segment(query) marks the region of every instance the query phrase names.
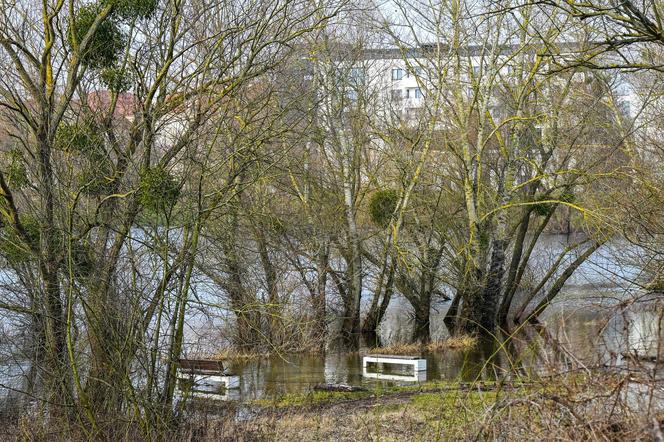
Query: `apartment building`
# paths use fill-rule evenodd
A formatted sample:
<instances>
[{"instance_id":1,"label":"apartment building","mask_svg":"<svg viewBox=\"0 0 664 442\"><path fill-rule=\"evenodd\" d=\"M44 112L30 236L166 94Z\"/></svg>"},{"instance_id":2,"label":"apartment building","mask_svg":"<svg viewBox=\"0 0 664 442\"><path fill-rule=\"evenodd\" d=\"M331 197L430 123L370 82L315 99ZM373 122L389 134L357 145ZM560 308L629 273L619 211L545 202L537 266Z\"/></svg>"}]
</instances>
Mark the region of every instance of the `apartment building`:
<instances>
[{"instance_id":1,"label":"apartment building","mask_svg":"<svg viewBox=\"0 0 664 442\"><path fill-rule=\"evenodd\" d=\"M456 100L476 101L475 106L484 105L497 117L507 111L504 91L518 86L530 73L540 48L527 48L515 45L505 45L496 49L485 46L469 46L456 50L440 45L425 45L417 49L402 50L397 48L345 51L334 61L335 67L330 71L335 78L332 88L343 95L342 100L327 100L326 105L349 107L360 105L375 118L393 122L395 118L412 122L419 117L427 106L431 107L436 94L440 94L439 109ZM616 72L604 72L576 70L572 76L571 70L560 70L553 57L545 56L538 61L540 65L533 81L547 83L538 93L547 94L556 94L556 82L544 81L546 75L558 76L560 85L571 75L578 89L589 88L588 84L598 75L614 78L607 79L606 86L611 88L614 103L626 117L633 117L641 104L627 77ZM557 57L565 57L564 51L572 53L578 48L574 43L560 46ZM487 103L481 103L482 96L487 96ZM329 84L325 93L330 94Z\"/></svg>"}]
</instances>

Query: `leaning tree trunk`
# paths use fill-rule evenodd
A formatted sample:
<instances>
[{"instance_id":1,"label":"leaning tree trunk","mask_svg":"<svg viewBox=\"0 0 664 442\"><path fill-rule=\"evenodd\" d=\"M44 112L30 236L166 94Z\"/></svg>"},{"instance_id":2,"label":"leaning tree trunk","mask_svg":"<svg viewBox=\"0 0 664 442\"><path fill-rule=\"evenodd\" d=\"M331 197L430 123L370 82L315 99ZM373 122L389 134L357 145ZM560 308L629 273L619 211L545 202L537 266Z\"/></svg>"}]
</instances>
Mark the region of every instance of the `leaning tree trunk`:
<instances>
[{"instance_id":1,"label":"leaning tree trunk","mask_svg":"<svg viewBox=\"0 0 664 442\"><path fill-rule=\"evenodd\" d=\"M396 269L396 260L391 258L388 265L386 256L374 294L371 306L365 317L362 326L362 334L371 337L374 341L379 326L382 321L392 296L394 289L394 280Z\"/></svg>"},{"instance_id":2,"label":"leaning tree trunk","mask_svg":"<svg viewBox=\"0 0 664 442\"><path fill-rule=\"evenodd\" d=\"M529 225L531 209L527 208L521 218L517 234L513 247L511 260L509 266L509 270L505 284L504 293L499 308L497 318L497 323L501 326L506 326L508 322L508 317L514 294L516 290L516 282L517 270L521 262L525 240Z\"/></svg>"},{"instance_id":3,"label":"leaning tree trunk","mask_svg":"<svg viewBox=\"0 0 664 442\"><path fill-rule=\"evenodd\" d=\"M449 307L443 320L448 329L452 331L455 329L458 315L460 302L462 297L462 295L459 291L454 297Z\"/></svg>"},{"instance_id":4,"label":"leaning tree trunk","mask_svg":"<svg viewBox=\"0 0 664 442\"><path fill-rule=\"evenodd\" d=\"M526 310L530 303L538 293L538 290L532 292L522 304L516 316L518 321L523 322L528 320L535 322L539 316L561 291L567 281L582 264L598 249L608 240L606 239L595 241L568 266L556 279L543 298L538 302L536 306L526 313Z\"/></svg>"}]
</instances>

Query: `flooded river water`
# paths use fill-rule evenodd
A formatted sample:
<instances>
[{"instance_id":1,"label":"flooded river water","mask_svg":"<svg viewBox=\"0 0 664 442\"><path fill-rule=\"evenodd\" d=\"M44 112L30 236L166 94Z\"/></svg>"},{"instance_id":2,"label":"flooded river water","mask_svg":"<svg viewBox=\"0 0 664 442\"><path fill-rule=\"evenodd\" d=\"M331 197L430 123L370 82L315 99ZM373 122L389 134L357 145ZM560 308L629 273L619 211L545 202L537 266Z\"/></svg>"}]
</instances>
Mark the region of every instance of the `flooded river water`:
<instances>
[{"instance_id":1,"label":"flooded river water","mask_svg":"<svg viewBox=\"0 0 664 442\"><path fill-rule=\"evenodd\" d=\"M451 349L422 355L427 361L427 371L418 381L449 380L473 381L483 379L501 379L519 373L540 373L566 364L622 366L632 352L657 358L662 342L662 309L657 307L657 298L643 302L643 292L631 283L637 277L638 268L619 259L626 254L619 244L602 248L578 270L555 301L542 315L542 326L537 331L528 326L506 343L504 335L469 350ZM342 383L355 385L376 384L403 384L411 381L379 380L364 377L362 371L362 356L368 352L366 347L355 353L341 353L329 350L325 355L281 355L230 364L229 369L240 377L240 388L227 391L226 398L236 400L269 399L285 394L311 391L314 385L322 383ZM412 331L411 310L405 299L397 296L393 299L380 330L380 340L385 345L407 341ZM207 313L197 326L193 316L189 342L205 343L192 351L218 351L222 345L219 332L228 317L219 316L216 324ZM16 360L0 364L0 396L21 388L26 367ZM434 340L444 339L449 335L443 321L449 302L436 302L431 310L431 335ZM551 254L541 253L532 264L533 272L544 271ZM547 250L560 248L568 239L552 236L543 247ZM198 310L203 311L210 305L206 299Z\"/></svg>"},{"instance_id":2,"label":"flooded river water","mask_svg":"<svg viewBox=\"0 0 664 442\"><path fill-rule=\"evenodd\" d=\"M480 342L474 349L447 349L442 351L421 354L427 361L427 371L418 381L450 380L471 382L481 380L508 379L516 374L523 375L542 374L553 369L574 366L609 366L619 368L626 365L631 353L652 358L658 357L662 339L662 313L652 298L640 305L629 293L622 290L603 288L605 296L597 297L595 288L578 287L567 291L552 305L544 316L542 326L537 330L529 326L509 337L499 335L494 341ZM412 381L379 380L363 377L362 357L368 353L368 347L351 354L329 351L324 355L286 355L229 364L232 371L240 376L240 388L229 392L228 398L243 400L273 398L285 394L311 391L314 385L324 383L404 385ZM392 328L383 332L392 336L410 333L408 315L404 304L396 302L386 319ZM448 334L442 320L448 305L443 303L433 310L432 323L437 325L434 336L442 340Z\"/></svg>"}]
</instances>

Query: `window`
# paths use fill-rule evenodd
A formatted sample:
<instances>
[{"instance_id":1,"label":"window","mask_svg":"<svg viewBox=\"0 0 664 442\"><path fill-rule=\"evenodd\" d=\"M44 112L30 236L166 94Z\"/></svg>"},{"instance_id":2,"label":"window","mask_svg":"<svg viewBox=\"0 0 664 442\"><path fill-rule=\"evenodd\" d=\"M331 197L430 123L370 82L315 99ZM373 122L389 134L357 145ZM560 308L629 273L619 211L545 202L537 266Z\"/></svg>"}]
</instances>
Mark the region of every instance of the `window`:
<instances>
[{"instance_id":1,"label":"window","mask_svg":"<svg viewBox=\"0 0 664 442\"><path fill-rule=\"evenodd\" d=\"M394 89L390 91L390 97L392 101L400 101L402 98L402 90L400 89Z\"/></svg>"},{"instance_id":2,"label":"window","mask_svg":"<svg viewBox=\"0 0 664 442\"><path fill-rule=\"evenodd\" d=\"M480 66L473 66L473 73L475 77L479 76L481 71L481 70Z\"/></svg>"},{"instance_id":3,"label":"window","mask_svg":"<svg viewBox=\"0 0 664 442\"><path fill-rule=\"evenodd\" d=\"M359 86L363 84L364 82L365 77L365 73L364 68L359 67L359 68L356 67L351 69L349 78L350 82L351 85L355 86Z\"/></svg>"},{"instance_id":4,"label":"window","mask_svg":"<svg viewBox=\"0 0 664 442\"><path fill-rule=\"evenodd\" d=\"M403 79L404 75L404 70L400 68L394 68L396 69L392 69L392 81L398 81Z\"/></svg>"},{"instance_id":5,"label":"window","mask_svg":"<svg viewBox=\"0 0 664 442\"><path fill-rule=\"evenodd\" d=\"M410 88L406 89L406 98L417 99L421 98L424 96L423 95L420 88Z\"/></svg>"},{"instance_id":6,"label":"window","mask_svg":"<svg viewBox=\"0 0 664 442\"><path fill-rule=\"evenodd\" d=\"M419 115L420 111L420 109L418 108L407 108L406 111L406 117L411 119L416 117Z\"/></svg>"},{"instance_id":7,"label":"window","mask_svg":"<svg viewBox=\"0 0 664 442\"><path fill-rule=\"evenodd\" d=\"M358 93L357 90L353 89L349 89L346 93L348 99L352 101L357 101L358 97Z\"/></svg>"}]
</instances>

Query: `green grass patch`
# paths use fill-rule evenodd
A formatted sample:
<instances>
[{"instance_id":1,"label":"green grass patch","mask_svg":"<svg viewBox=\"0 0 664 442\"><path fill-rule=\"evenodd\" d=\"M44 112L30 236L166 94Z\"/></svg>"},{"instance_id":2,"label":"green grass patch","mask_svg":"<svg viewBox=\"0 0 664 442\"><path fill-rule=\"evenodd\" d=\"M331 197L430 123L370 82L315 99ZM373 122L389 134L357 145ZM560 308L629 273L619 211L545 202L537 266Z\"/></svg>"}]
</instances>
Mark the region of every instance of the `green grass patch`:
<instances>
[{"instance_id":1,"label":"green grass patch","mask_svg":"<svg viewBox=\"0 0 664 442\"><path fill-rule=\"evenodd\" d=\"M461 384L448 381L431 381L413 385L401 385L397 386L375 385L367 391L351 392L340 392L314 391L282 394L274 398L253 400L251 403L255 405L281 407L285 407L333 403L370 397L382 398L403 393L415 393L414 398L419 398L413 405L423 404L424 408L439 407L445 405L449 402L457 399L463 401L467 396L473 400L482 397L487 399L496 397L496 393L492 391L481 391L473 390L472 386L465 389L456 390ZM481 382L484 387L494 385L494 382Z\"/></svg>"},{"instance_id":2,"label":"green grass patch","mask_svg":"<svg viewBox=\"0 0 664 442\"><path fill-rule=\"evenodd\" d=\"M451 391L443 391L445 392L423 393L413 396L410 401L411 405L423 411L431 411L437 414L442 411L449 410L456 411L463 407L466 411L476 411L483 410L488 406L495 402L497 395L495 392L474 391L465 391L461 392Z\"/></svg>"},{"instance_id":3,"label":"green grass patch","mask_svg":"<svg viewBox=\"0 0 664 442\"><path fill-rule=\"evenodd\" d=\"M374 394L372 391L346 392L311 391L304 393L290 393L282 395L272 399L261 399L252 401L253 404L267 406L273 406L278 408L332 403L368 397Z\"/></svg>"}]
</instances>

